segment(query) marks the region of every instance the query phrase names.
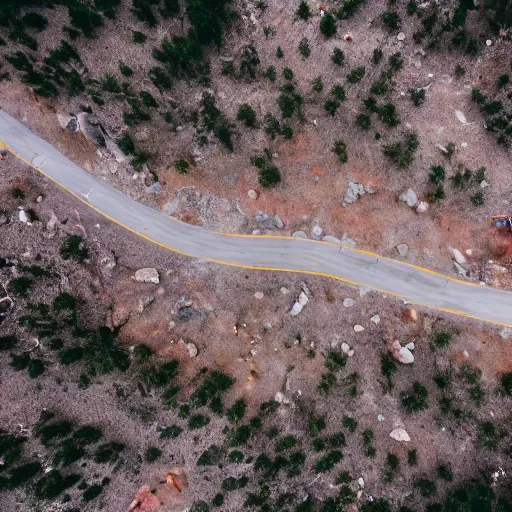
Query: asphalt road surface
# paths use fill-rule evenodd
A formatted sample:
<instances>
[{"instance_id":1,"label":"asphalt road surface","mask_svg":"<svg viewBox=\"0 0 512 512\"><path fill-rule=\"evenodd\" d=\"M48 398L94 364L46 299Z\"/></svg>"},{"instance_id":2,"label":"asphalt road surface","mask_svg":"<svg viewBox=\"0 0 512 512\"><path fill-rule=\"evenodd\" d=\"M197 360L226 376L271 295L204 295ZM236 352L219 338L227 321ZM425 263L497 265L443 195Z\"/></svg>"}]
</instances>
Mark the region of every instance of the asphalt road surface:
<instances>
[{"instance_id":1,"label":"asphalt road surface","mask_svg":"<svg viewBox=\"0 0 512 512\"><path fill-rule=\"evenodd\" d=\"M28 163L81 200L111 220L159 245L186 255L228 265L265 270L289 271L323 275L383 292L432 308L493 323L512 326L512 292L466 283L420 268L373 254L351 249L334 244L286 237L230 235L220 234L181 222L133 200L114 188L102 182L75 164L17 120L0 110L0 141L15 155Z\"/></svg>"}]
</instances>

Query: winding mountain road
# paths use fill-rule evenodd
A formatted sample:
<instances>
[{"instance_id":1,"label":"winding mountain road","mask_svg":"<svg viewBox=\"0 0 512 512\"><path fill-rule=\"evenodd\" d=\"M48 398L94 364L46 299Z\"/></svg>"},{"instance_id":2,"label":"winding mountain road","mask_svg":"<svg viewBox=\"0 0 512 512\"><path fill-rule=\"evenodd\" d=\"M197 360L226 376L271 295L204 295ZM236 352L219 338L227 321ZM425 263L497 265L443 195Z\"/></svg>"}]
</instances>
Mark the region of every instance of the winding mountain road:
<instances>
[{"instance_id":1,"label":"winding mountain road","mask_svg":"<svg viewBox=\"0 0 512 512\"><path fill-rule=\"evenodd\" d=\"M252 269L297 272L320 275L363 286L438 310L506 326L512 326L512 292L505 291L463 282L428 270L363 251L356 250L330 243L286 237L234 235L217 233L178 221L131 199L118 190L102 182L71 161L17 120L0 109L0 147L4 146L14 155L27 163L86 204L114 222L154 243L179 253L213 262Z\"/></svg>"}]
</instances>

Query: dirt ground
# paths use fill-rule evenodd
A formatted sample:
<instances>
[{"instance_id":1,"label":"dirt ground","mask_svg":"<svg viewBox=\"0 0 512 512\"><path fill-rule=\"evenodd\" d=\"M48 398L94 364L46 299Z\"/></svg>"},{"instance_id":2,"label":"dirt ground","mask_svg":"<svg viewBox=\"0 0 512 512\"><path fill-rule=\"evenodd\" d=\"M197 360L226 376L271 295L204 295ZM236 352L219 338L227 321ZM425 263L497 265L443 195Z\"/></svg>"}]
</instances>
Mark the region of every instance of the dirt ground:
<instances>
[{"instance_id":1,"label":"dirt ground","mask_svg":"<svg viewBox=\"0 0 512 512\"><path fill-rule=\"evenodd\" d=\"M398 504L417 504L418 496L411 494L412 482L421 476L433 476L437 464L449 462L457 482L474 476L477 468L487 474L499 467L510 470L510 460L500 452L483 454L471 422L459 424L440 414L436 403L440 394L431 378L441 368L462 369L462 360L482 370L482 385L486 391L485 405L479 409L469 405L461 387L456 396L482 420L506 421L509 406L494 394L497 376L512 369L510 343L501 339L495 327L418 308L418 322L407 323L403 316L409 306L372 292L361 297L360 289L318 277L240 270L184 258L139 239L85 208L25 167L11 160L2 163L1 204L10 221L0 227L3 257L17 265L34 263L52 268L64 279L38 286L33 295L40 302L48 302L60 291L68 291L82 299L79 313L82 323L91 328L129 314L129 320L122 326L118 340L127 349L143 342L157 351L157 361L180 360L180 396L187 397L200 368L220 369L238 380L225 397L227 405L244 396L248 404L248 416L256 415L259 404L281 392L291 404L281 406L273 421L281 434L303 435L307 419L302 408L327 417L330 432L339 430L343 416L350 415L360 423L357 432L347 435L344 461L337 468L365 481L362 497L383 496ZM87 389L80 389L77 368L63 366L43 343L37 351L47 363L47 372L36 381L9 368L7 353L0 358L0 427L7 432L33 428L43 407L81 423L103 425L106 438L127 444L121 463L111 466L88 462L79 468L89 483L108 475L112 481L101 497L89 504L81 503L80 511L125 511L139 487L148 483L164 501L165 510L180 512L194 500L211 500L225 477L233 474L233 468L196 466L197 457L212 444L220 444L224 420L215 417L202 431L185 432L176 440L159 440L159 428L184 421L176 418L176 411L162 408L157 390L142 396L136 373L131 371L98 377ZM339 383L330 395L321 398L316 391L328 349L339 348L344 341L355 350L344 373L359 373L357 397L348 396L346 385ZM379 367L381 355L393 339L416 343L414 366L400 368L394 378L395 387L385 394ZM429 389L431 407L418 415L406 415L399 406L399 395L417 379ZM66 233L84 236L92 253L86 265L62 261L57 250ZM332 474L322 474L318 479L308 466L298 481L291 483L299 494L312 493L322 499L332 494ZM1 327L0 334L17 332L25 348L34 346L30 334L17 326L16 318L24 312L26 302L20 299ZM188 488L178 497L158 483L172 466L184 469L188 480ZM23 511L31 501L24 490L0 494L4 511ZM455 342L447 349L431 351L428 336L439 330L456 330ZM388 450L401 458L401 469L392 484L382 481L384 459ZM156 266L161 277L160 285L136 283L132 279L135 268ZM286 315L305 281L312 300L297 318ZM374 429L377 457L371 460L362 455L361 431ZM243 492L231 492L222 510L233 511L243 509ZM176 311L185 299L201 314L190 320L181 320ZM17 207L32 208L39 219L29 226L17 219ZM412 439L409 443L394 442L388 435L395 426L404 426ZM159 446L164 454L155 464L144 463L143 456L148 446ZM407 467L407 451L414 448L418 451L418 467ZM192 360L180 340L196 344L199 354ZM52 464L35 440L29 444L45 464ZM155 297L142 314L137 312L140 298ZM15 185L26 191L24 200L14 199L10 192ZM266 445L256 439L246 451L257 454ZM45 227L53 212L60 222L54 231ZM237 466L235 474L249 472L251 464ZM350 296L357 304L347 309L341 303ZM10 269L0 271L3 285L9 280ZM375 313L381 317L378 326L369 320ZM51 505L39 504L41 510L57 510ZM439 497L447 486L438 480ZM243 326L236 337L233 325ZM79 499L76 489L70 490L71 497ZM366 330L354 333L356 323ZM313 346L316 358L307 357ZM264 294L262 299L255 298L256 291Z\"/></svg>"},{"instance_id":2,"label":"dirt ground","mask_svg":"<svg viewBox=\"0 0 512 512\"><path fill-rule=\"evenodd\" d=\"M157 174L164 189L156 196L145 191L144 173L135 180L127 162L118 163L105 149L98 150L80 135L72 136L60 127L55 114L78 113L80 104L91 104L94 114L115 140L125 130L121 114L127 107L109 96L104 107L97 107L84 96L51 100L37 99L15 79L0 83L1 107L23 121L81 165L137 199L190 222L221 231L249 233L260 227L253 219L257 212L277 213L285 223L284 234L303 229L309 234L314 224L324 227L324 233L340 237L346 232L362 248L397 258L396 244L409 244L408 261L456 276L448 248L472 249L471 262L480 269L487 260L510 256L508 239L490 230L486 222L491 215L507 214L510 202L509 172L510 152L496 143L495 136L484 128L478 106L471 101L471 86L478 86L489 95L499 74L511 69L510 42L496 40L475 60L454 51L424 51L411 38L419 23L399 6L403 22L404 42L385 31L377 16L387 7L385 1L367 2L352 19L338 22L337 34L327 41L318 31L319 10L313 5L313 19L307 23L294 19L295 2L270 2L263 12L246 3L238 5L243 16L237 27L228 33L221 51L207 51L212 67L210 92L235 128L235 153L228 153L215 140L203 148L198 145L192 123L184 122L175 132L156 113L150 122L129 130L142 148L154 154L148 169ZM75 42L87 70L86 77L100 78L107 73L118 74L118 58L133 68L132 87L150 91L164 106L170 99L189 113L198 107L202 88L179 80L171 93L161 94L148 79L147 72L154 63L149 52L171 34L181 33L179 19L161 21L158 30L149 31L127 12L131 3L123 0L113 31L109 20L93 42L82 38ZM291 140L269 141L262 128L250 129L235 121L238 104L248 101L255 109L260 121L267 112L278 113L277 99L282 78L273 83L261 77L254 81L226 77L220 73L221 57L239 57L245 43L256 45L263 69L275 64L279 75L285 66L292 68L298 88L304 95L304 124L292 123L296 134ZM430 165L444 164L449 178L457 169L486 167L489 185L485 190L486 203L480 207L473 207L468 196L479 189L458 191L446 181L446 199L421 216L397 199L406 188L413 187L421 200L432 187L427 180ZM374 117L372 129L364 133L354 123L373 82L385 67L388 56L399 51L405 59L404 69L397 74L392 91L380 101L395 102L402 122L398 128L387 128ZM408 170L399 170L382 156L382 144L394 139L407 128L418 132L421 145L414 163ZM256 169L250 164L250 157L268 147L279 156L274 160L282 172L284 182L274 189L266 190L258 186ZM38 36L42 53L58 44L66 15L62 7L54 10L48 29ZM335 117L327 116L322 107L332 84L344 83L347 97ZM341 203L350 180L373 186L377 192L343 209ZM175 159L192 154L197 163L185 177L174 172ZM340 165L331 149L334 139L346 141L349 163ZM428 86L425 103L416 108L409 99L409 88ZM361 84L351 85L345 79L349 70L364 63L366 75ZM312 54L307 60L302 59L296 48L303 37L309 38ZM345 67L337 67L329 60L334 46L345 52ZM130 43L132 30L142 30L150 36L145 44ZM457 144L454 156L448 161L435 145ZM320 75L324 80L324 92L318 94L311 91L311 80ZM385 57L377 67L371 63L372 51L379 46ZM197 194L197 200L187 207L178 199L188 191ZM476 11L469 11L469 22L476 26L481 21ZM246 196L249 189L256 189L260 196L255 202ZM463 111L468 122L461 125L454 112ZM465 67L465 76L457 78L454 72L457 65ZM276 59L275 50L279 46L285 51L285 59ZM275 27L275 34L265 38L264 27ZM342 38L348 31L354 36L350 43ZM256 24L246 17L255 12ZM378 142L374 136L377 131L383 136Z\"/></svg>"}]
</instances>

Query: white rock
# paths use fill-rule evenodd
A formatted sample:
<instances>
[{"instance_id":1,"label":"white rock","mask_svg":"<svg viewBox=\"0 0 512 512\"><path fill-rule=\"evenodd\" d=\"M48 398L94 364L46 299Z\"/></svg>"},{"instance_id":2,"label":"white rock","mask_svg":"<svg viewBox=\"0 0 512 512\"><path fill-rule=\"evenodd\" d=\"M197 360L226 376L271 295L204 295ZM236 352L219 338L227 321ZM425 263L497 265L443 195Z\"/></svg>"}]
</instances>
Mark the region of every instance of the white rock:
<instances>
[{"instance_id":1,"label":"white rock","mask_svg":"<svg viewBox=\"0 0 512 512\"><path fill-rule=\"evenodd\" d=\"M255 190L251 189L250 189L247 194L250 199L256 200L258 196L258 194Z\"/></svg>"},{"instance_id":2,"label":"white rock","mask_svg":"<svg viewBox=\"0 0 512 512\"><path fill-rule=\"evenodd\" d=\"M467 271L460 264L455 261L454 260L454 265L459 275L464 276L462 277L467 277Z\"/></svg>"},{"instance_id":3,"label":"white rock","mask_svg":"<svg viewBox=\"0 0 512 512\"><path fill-rule=\"evenodd\" d=\"M449 247L449 249L452 254L453 259L458 263L461 265L463 265L466 263L466 259L458 249Z\"/></svg>"},{"instance_id":4,"label":"white rock","mask_svg":"<svg viewBox=\"0 0 512 512\"><path fill-rule=\"evenodd\" d=\"M462 148L466 148L468 147L468 143L466 142L462 142L461 145Z\"/></svg>"},{"instance_id":5,"label":"white rock","mask_svg":"<svg viewBox=\"0 0 512 512\"><path fill-rule=\"evenodd\" d=\"M192 358L197 356L198 352L197 346L193 343L189 342L190 343L185 343L185 346L187 349L190 357Z\"/></svg>"},{"instance_id":6,"label":"white rock","mask_svg":"<svg viewBox=\"0 0 512 512\"><path fill-rule=\"evenodd\" d=\"M288 294L289 292L289 290L285 287L281 287L280 290L280 292L284 295Z\"/></svg>"},{"instance_id":7,"label":"white rock","mask_svg":"<svg viewBox=\"0 0 512 512\"><path fill-rule=\"evenodd\" d=\"M377 418L379 422L383 422L385 419L383 415L381 414L380 413L377 417Z\"/></svg>"},{"instance_id":8,"label":"white rock","mask_svg":"<svg viewBox=\"0 0 512 512\"><path fill-rule=\"evenodd\" d=\"M465 349L462 353L463 357L466 359L470 358L469 357L469 352L466 350Z\"/></svg>"},{"instance_id":9,"label":"white rock","mask_svg":"<svg viewBox=\"0 0 512 512\"><path fill-rule=\"evenodd\" d=\"M430 73L427 75L427 78L431 79L434 78L434 74Z\"/></svg>"},{"instance_id":10,"label":"white rock","mask_svg":"<svg viewBox=\"0 0 512 512\"><path fill-rule=\"evenodd\" d=\"M159 276L158 271L154 268L144 268L136 271L135 276L135 280L138 282L144 282L148 283L159 284Z\"/></svg>"},{"instance_id":11,"label":"white rock","mask_svg":"<svg viewBox=\"0 0 512 512\"><path fill-rule=\"evenodd\" d=\"M360 332L364 331L364 327L360 325L355 325L353 328L355 332Z\"/></svg>"},{"instance_id":12,"label":"white rock","mask_svg":"<svg viewBox=\"0 0 512 512\"><path fill-rule=\"evenodd\" d=\"M358 483L361 488L364 488L365 484L364 479L361 477L358 478Z\"/></svg>"},{"instance_id":13,"label":"white rock","mask_svg":"<svg viewBox=\"0 0 512 512\"><path fill-rule=\"evenodd\" d=\"M416 209L416 212L419 213L425 213L428 209L429 208L429 204L426 202L423 201L419 203Z\"/></svg>"},{"instance_id":14,"label":"white rock","mask_svg":"<svg viewBox=\"0 0 512 512\"><path fill-rule=\"evenodd\" d=\"M405 202L409 205L407 206L413 207L417 205L418 203L418 199L417 195L413 189L412 188L408 188L408 190L399 196L400 200Z\"/></svg>"},{"instance_id":15,"label":"white rock","mask_svg":"<svg viewBox=\"0 0 512 512\"><path fill-rule=\"evenodd\" d=\"M322 234L323 233L323 229L319 226L317 225L313 227L312 232L313 236L318 240Z\"/></svg>"},{"instance_id":16,"label":"white rock","mask_svg":"<svg viewBox=\"0 0 512 512\"><path fill-rule=\"evenodd\" d=\"M380 316L377 314L370 318L370 321L378 325L380 322Z\"/></svg>"},{"instance_id":17,"label":"white rock","mask_svg":"<svg viewBox=\"0 0 512 512\"><path fill-rule=\"evenodd\" d=\"M397 360L403 364L410 364L414 362L414 357L412 353L409 349L405 347L401 347L397 353L396 358Z\"/></svg>"},{"instance_id":18,"label":"white rock","mask_svg":"<svg viewBox=\"0 0 512 512\"><path fill-rule=\"evenodd\" d=\"M471 256L473 251L471 250L473 249L468 249L465 251L466 255Z\"/></svg>"},{"instance_id":19,"label":"white rock","mask_svg":"<svg viewBox=\"0 0 512 512\"><path fill-rule=\"evenodd\" d=\"M411 351L415 349L415 344L414 342L410 342L404 346L406 347L406 348Z\"/></svg>"},{"instance_id":20,"label":"white rock","mask_svg":"<svg viewBox=\"0 0 512 512\"><path fill-rule=\"evenodd\" d=\"M402 32L400 32L397 36L397 40L400 41L401 41L405 40L405 36L406 37L404 33Z\"/></svg>"},{"instance_id":21,"label":"white rock","mask_svg":"<svg viewBox=\"0 0 512 512\"><path fill-rule=\"evenodd\" d=\"M176 322L172 320L169 322L168 329L170 330L174 329L175 325L176 327Z\"/></svg>"},{"instance_id":22,"label":"white rock","mask_svg":"<svg viewBox=\"0 0 512 512\"><path fill-rule=\"evenodd\" d=\"M291 310L289 311L290 316L296 316L301 312L303 308L309 301L309 300L306 294L302 291L301 291L298 298L294 303Z\"/></svg>"},{"instance_id":23,"label":"white rock","mask_svg":"<svg viewBox=\"0 0 512 512\"><path fill-rule=\"evenodd\" d=\"M466 117L462 111L457 110L456 109L455 114L457 118L460 122L460 123L465 124L467 123Z\"/></svg>"},{"instance_id":24,"label":"white rock","mask_svg":"<svg viewBox=\"0 0 512 512\"><path fill-rule=\"evenodd\" d=\"M18 215L20 221L22 222L30 225L29 219L26 213L23 209L20 209Z\"/></svg>"},{"instance_id":25,"label":"white rock","mask_svg":"<svg viewBox=\"0 0 512 512\"><path fill-rule=\"evenodd\" d=\"M487 41L486 39L486 46L490 47L491 45L492 47L492 40L488 39Z\"/></svg>"},{"instance_id":26,"label":"white rock","mask_svg":"<svg viewBox=\"0 0 512 512\"><path fill-rule=\"evenodd\" d=\"M343 306L347 308L350 307L354 306L356 303L356 301L350 298L347 298L343 300Z\"/></svg>"},{"instance_id":27,"label":"white rock","mask_svg":"<svg viewBox=\"0 0 512 512\"><path fill-rule=\"evenodd\" d=\"M264 293L262 292L255 292L254 296L255 298L260 300L264 298Z\"/></svg>"},{"instance_id":28,"label":"white rock","mask_svg":"<svg viewBox=\"0 0 512 512\"><path fill-rule=\"evenodd\" d=\"M344 353L348 353L350 349L350 347L347 343L343 342L341 345L341 348Z\"/></svg>"},{"instance_id":29,"label":"white rock","mask_svg":"<svg viewBox=\"0 0 512 512\"><path fill-rule=\"evenodd\" d=\"M341 241L341 244L347 247L351 248L355 248L357 244L356 243L352 238L348 237L348 235L347 234L343 234Z\"/></svg>"},{"instance_id":30,"label":"white rock","mask_svg":"<svg viewBox=\"0 0 512 512\"><path fill-rule=\"evenodd\" d=\"M277 213L273 216L273 222L277 229L282 229L284 228L284 224Z\"/></svg>"},{"instance_id":31,"label":"white rock","mask_svg":"<svg viewBox=\"0 0 512 512\"><path fill-rule=\"evenodd\" d=\"M252 235L257 236L257 235L261 235L262 233L262 231L258 229L256 229L252 231Z\"/></svg>"},{"instance_id":32,"label":"white rock","mask_svg":"<svg viewBox=\"0 0 512 512\"><path fill-rule=\"evenodd\" d=\"M400 256L405 257L409 254L408 253L409 248L407 244L400 244L396 246L396 248Z\"/></svg>"},{"instance_id":33,"label":"white rock","mask_svg":"<svg viewBox=\"0 0 512 512\"><path fill-rule=\"evenodd\" d=\"M352 357L353 356L355 352L354 349L352 349L347 352L348 357Z\"/></svg>"},{"instance_id":34,"label":"white rock","mask_svg":"<svg viewBox=\"0 0 512 512\"><path fill-rule=\"evenodd\" d=\"M297 238L307 239L309 238L305 232L303 231L297 231L292 234L292 237Z\"/></svg>"},{"instance_id":35,"label":"white rock","mask_svg":"<svg viewBox=\"0 0 512 512\"><path fill-rule=\"evenodd\" d=\"M283 393L278 391L275 395L274 400L281 404L289 404L290 402L290 401Z\"/></svg>"},{"instance_id":36,"label":"white rock","mask_svg":"<svg viewBox=\"0 0 512 512\"><path fill-rule=\"evenodd\" d=\"M48 221L46 226L49 231L53 231L58 223L59 222L57 217L53 211L51 212L50 213L50 220Z\"/></svg>"},{"instance_id":37,"label":"white rock","mask_svg":"<svg viewBox=\"0 0 512 512\"><path fill-rule=\"evenodd\" d=\"M483 188L485 188L489 186L489 183L485 180L484 180L480 183L480 187Z\"/></svg>"},{"instance_id":38,"label":"white rock","mask_svg":"<svg viewBox=\"0 0 512 512\"><path fill-rule=\"evenodd\" d=\"M43 199L43 196L41 195L36 198L36 203L41 203Z\"/></svg>"},{"instance_id":39,"label":"white rock","mask_svg":"<svg viewBox=\"0 0 512 512\"><path fill-rule=\"evenodd\" d=\"M410 437L406 430L402 428L396 428L390 432L390 437L400 442L408 442L410 441Z\"/></svg>"},{"instance_id":40,"label":"white rock","mask_svg":"<svg viewBox=\"0 0 512 512\"><path fill-rule=\"evenodd\" d=\"M322 238L323 241L341 245L341 240L335 237L330 235L327 235Z\"/></svg>"}]
</instances>

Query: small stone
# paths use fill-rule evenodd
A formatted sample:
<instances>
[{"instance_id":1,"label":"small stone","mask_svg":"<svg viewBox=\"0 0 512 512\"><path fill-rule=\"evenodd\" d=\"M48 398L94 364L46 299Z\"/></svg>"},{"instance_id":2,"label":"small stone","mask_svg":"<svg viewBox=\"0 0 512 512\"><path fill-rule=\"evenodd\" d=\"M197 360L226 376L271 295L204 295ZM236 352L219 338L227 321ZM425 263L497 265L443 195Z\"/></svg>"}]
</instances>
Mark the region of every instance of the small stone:
<instances>
[{"instance_id":1,"label":"small stone","mask_svg":"<svg viewBox=\"0 0 512 512\"><path fill-rule=\"evenodd\" d=\"M280 290L280 292L284 295L288 294L289 292L289 290L285 287L281 287Z\"/></svg>"},{"instance_id":2,"label":"small stone","mask_svg":"<svg viewBox=\"0 0 512 512\"><path fill-rule=\"evenodd\" d=\"M18 215L19 220L22 222L30 225L29 219L26 213L23 209L20 209Z\"/></svg>"},{"instance_id":3,"label":"small stone","mask_svg":"<svg viewBox=\"0 0 512 512\"><path fill-rule=\"evenodd\" d=\"M250 199L255 200L258 198L258 194L255 190L251 189L252 190L249 190L247 194Z\"/></svg>"},{"instance_id":4,"label":"small stone","mask_svg":"<svg viewBox=\"0 0 512 512\"><path fill-rule=\"evenodd\" d=\"M400 41L401 41L405 40L405 36L406 37L404 33L402 32L400 32L397 36L397 40Z\"/></svg>"},{"instance_id":5,"label":"small stone","mask_svg":"<svg viewBox=\"0 0 512 512\"><path fill-rule=\"evenodd\" d=\"M408 442L410 441L410 437L406 430L402 428L396 428L390 433L390 437L400 442Z\"/></svg>"},{"instance_id":6,"label":"small stone","mask_svg":"<svg viewBox=\"0 0 512 512\"><path fill-rule=\"evenodd\" d=\"M485 180L484 180L480 183L480 187L483 188L485 188L489 186L489 183Z\"/></svg>"},{"instance_id":7,"label":"small stone","mask_svg":"<svg viewBox=\"0 0 512 512\"><path fill-rule=\"evenodd\" d=\"M155 300L155 296L146 296L148 297L143 297L139 299L139 304L137 312L141 315L149 305Z\"/></svg>"},{"instance_id":8,"label":"small stone","mask_svg":"<svg viewBox=\"0 0 512 512\"><path fill-rule=\"evenodd\" d=\"M383 415L379 414L377 417L377 418L379 422L383 422L385 419Z\"/></svg>"},{"instance_id":9,"label":"small stone","mask_svg":"<svg viewBox=\"0 0 512 512\"><path fill-rule=\"evenodd\" d=\"M423 201L419 203L416 209L416 212L419 213L425 213L428 209L429 208L429 204L426 202Z\"/></svg>"},{"instance_id":10,"label":"small stone","mask_svg":"<svg viewBox=\"0 0 512 512\"><path fill-rule=\"evenodd\" d=\"M450 247L449 249L452 254L453 257L458 264L463 265L466 263L466 259L458 249L452 248Z\"/></svg>"},{"instance_id":11,"label":"small stone","mask_svg":"<svg viewBox=\"0 0 512 512\"><path fill-rule=\"evenodd\" d=\"M398 352L397 355L397 360L403 364L410 364L414 362L414 357L412 353L409 349L405 347L401 347Z\"/></svg>"},{"instance_id":12,"label":"small stone","mask_svg":"<svg viewBox=\"0 0 512 512\"><path fill-rule=\"evenodd\" d=\"M277 229L282 229L284 228L284 224L283 222L278 215L279 214L275 214L273 218L274 225L275 225Z\"/></svg>"},{"instance_id":13,"label":"small stone","mask_svg":"<svg viewBox=\"0 0 512 512\"><path fill-rule=\"evenodd\" d=\"M8 217L4 214L0 214L0 225L3 225L7 223L8 221Z\"/></svg>"},{"instance_id":14,"label":"small stone","mask_svg":"<svg viewBox=\"0 0 512 512\"><path fill-rule=\"evenodd\" d=\"M176 327L176 322L172 320L169 322L168 329L170 330L174 329L175 325Z\"/></svg>"},{"instance_id":15,"label":"small stone","mask_svg":"<svg viewBox=\"0 0 512 512\"><path fill-rule=\"evenodd\" d=\"M346 343L344 342L341 344L341 348L344 353L348 353L350 350L350 346Z\"/></svg>"},{"instance_id":16,"label":"small stone","mask_svg":"<svg viewBox=\"0 0 512 512\"><path fill-rule=\"evenodd\" d=\"M191 358L196 357L198 353L198 349L196 345L194 343L188 342L190 343L185 343L185 347L187 348L189 355Z\"/></svg>"},{"instance_id":17,"label":"small stone","mask_svg":"<svg viewBox=\"0 0 512 512\"><path fill-rule=\"evenodd\" d=\"M262 292L256 292L254 295L255 298L260 300L264 298L264 293Z\"/></svg>"},{"instance_id":18,"label":"small stone","mask_svg":"<svg viewBox=\"0 0 512 512\"><path fill-rule=\"evenodd\" d=\"M380 316L377 314L370 318L370 321L377 325L380 323Z\"/></svg>"},{"instance_id":19,"label":"small stone","mask_svg":"<svg viewBox=\"0 0 512 512\"><path fill-rule=\"evenodd\" d=\"M469 357L469 352L466 350L465 349L462 353L462 356L465 358L463 359L468 359Z\"/></svg>"},{"instance_id":20,"label":"small stone","mask_svg":"<svg viewBox=\"0 0 512 512\"><path fill-rule=\"evenodd\" d=\"M400 256L405 257L407 257L409 248L407 244L402 244L404 243L397 245L396 248Z\"/></svg>"},{"instance_id":21,"label":"small stone","mask_svg":"<svg viewBox=\"0 0 512 512\"><path fill-rule=\"evenodd\" d=\"M343 306L347 308L350 307L354 306L356 303L356 301L350 298L347 298L343 300Z\"/></svg>"},{"instance_id":22,"label":"small stone","mask_svg":"<svg viewBox=\"0 0 512 512\"><path fill-rule=\"evenodd\" d=\"M341 245L341 240L335 237L330 235L326 235L321 239L325 242L333 243L336 244Z\"/></svg>"},{"instance_id":23,"label":"small stone","mask_svg":"<svg viewBox=\"0 0 512 512\"><path fill-rule=\"evenodd\" d=\"M402 317L405 322L415 323L418 319L417 311L413 308L406 308L403 312Z\"/></svg>"},{"instance_id":24,"label":"small stone","mask_svg":"<svg viewBox=\"0 0 512 512\"><path fill-rule=\"evenodd\" d=\"M456 109L455 114L457 118L460 122L460 123L465 124L467 123L466 117L462 111L457 110Z\"/></svg>"},{"instance_id":25,"label":"small stone","mask_svg":"<svg viewBox=\"0 0 512 512\"><path fill-rule=\"evenodd\" d=\"M290 404L290 400L281 392L277 391L274 398L275 401L281 404Z\"/></svg>"},{"instance_id":26,"label":"small stone","mask_svg":"<svg viewBox=\"0 0 512 512\"><path fill-rule=\"evenodd\" d=\"M348 357L352 357L353 356L355 352L354 349L352 349L347 352Z\"/></svg>"},{"instance_id":27,"label":"small stone","mask_svg":"<svg viewBox=\"0 0 512 512\"><path fill-rule=\"evenodd\" d=\"M488 39L487 41L486 39L486 46L490 47L491 45L492 47L492 40Z\"/></svg>"},{"instance_id":28,"label":"small stone","mask_svg":"<svg viewBox=\"0 0 512 512\"><path fill-rule=\"evenodd\" d=\"M415 349L415 343L413 342L409 342L405 347L409 350L411 351Z\"/></svg>"},{"instance_id":29,"label":"small stone","mask_svg":"<svg viewBox=\"0 0 512 512\"><path fill-rule=\"evenodd\" d=\"M135 280L138 282L143 282L148 283L159 284L159 276L158 271L154 268L144 268L136 271L135 276Z\"/></svg>"},{"instance_id":30,"label":"small stone","mask_svg":"<svg viewBox=\"0 0 512 512\"><path fill-rule=\"evenodd\" d=\"M371 290L370 288L365 287L361 286L360 288L359 286L359 291L360 297L363 297L368 294Z\"/></svg>"},{"instance_id":31,"label":"small stone","mask_svg":"<svg viewBox=\"0 0 512 512\"><path fill-rule=\"evenodd\" d=\"M400 195L399 198L402 201L407 202L408 206L413 207L417 205L418 203L418 199L417 195L413 189L408 187L407 191Z\"/></svg>"},{"instance_id":32,"label":"small stone","mask_svg":"<svg viewBox=\"0 0 512 512\"><path fill-rule=\"evenodd\" d=\"M267 214L263 212L259 211L256 215L255 217L255 221L258 222L267 222L270 218L271 217Z\"/></svg>"},{"instance_id":33,"label":"small stone","mask_svg":"<svg viewBox=\"0 0 512 512\"><path fill-rule=\"evenodd\" d=\"M292 234L292 237L296 238L307 239L309 238L305 232L303 231L297 231Z\"/></svg>"},{"instance_id":34,"label":"small stone","mask_svg":"<svg viewBox=\"0 0 512 512\"><path fill-rule=\"evenodd\" d=\"M355 332L360 332L364 331L364 327L360 325L355 325L353 328Z\"/></svg>"},{"instance_id":35,"label":"small stone","mask_svg":"<svg viewBox=\"0 0 512 512\"><path fill-rule=\"evenodd\" d=\"M468 249L465 251L466 255L471 256L473 251L471 250L473 249Z\"/></svg>"},{"instance_id":36,"label":"small stone","mask_svg":"<svg viewBox=\"0 0 512 512\"><path fill-rule=\"evenodd\" d=\"M363 478L361 477L358 478L358 483L361 488L364 488L365 484L365 482Z\"/></svg>"},{"instance_id":37,"label":"small stone","mask_svg":"<svg viewBox=\"0 0 512 512\"><path fill-rule=\"evenodd\" d=\"M466 142L462 142L461 145L461 147L465 149L466 148L468 147L468 143Z\"/></svg>"},{"instance_id":38,"label":"small stone","mask_svg":"<svg viewBox=\"0 0 512 512\"><path fill-rule=\"evenodd\" d=\"M434 74L430 73L427 75L427 78L431 79L434 78Z\"/></svg>"},{"instance_id":39,"label":"small stone","mask_svg":"<svg viewBox=\"0 0 512 512\"><path fill-rule=\"evenodd\" d=\"M256 229L252 231L252 235L257 236L257 235L261 235L262 233L262 231L258 229Z\"/></svg>"},{"instance_id":40,"label":"small stone","mask_svg":"<svg viewBox=\"0 0 512 512\"><path fill-rule=\"evenodd\" d=\"M309 301L309 300L306 294L302 291L301 291L298 298L294 303L291 310L289 311L290 316L296 316L301 312L303 308Z\"/></svg>"},{"instance_id":41,"label":"small stone","mask_svg":"<svg viewBox=\"0 0 512 512\"><path fill-rule=\"evenodd\" d=\"M43 199L43 197L44 196L40 195L36 198L36 203L41 203Z\"/></svg>"},{"instance_id":42,"label":"small stone","mask_svg":"<svg viewBox=\"0 0 512 512\"><path fill-rule=\"evenodd\" d=\"M509 327L504 327L500 332L499 334L502 339L505 340L509 338L512 333L512 329Z\"/></svg>"},{"instance_id":43,"label":"small stone","mask_svg":"<svg viewBox=\"0 0 512 512\"><path fill-rule=\"evenodd\" d=\"M319 240L323 232L323 229L319 226L317 225L313 227L312 232L313 235L316 240Z\"/></svg>"}]
</instances>

